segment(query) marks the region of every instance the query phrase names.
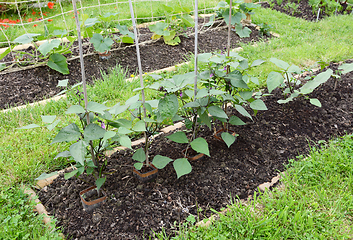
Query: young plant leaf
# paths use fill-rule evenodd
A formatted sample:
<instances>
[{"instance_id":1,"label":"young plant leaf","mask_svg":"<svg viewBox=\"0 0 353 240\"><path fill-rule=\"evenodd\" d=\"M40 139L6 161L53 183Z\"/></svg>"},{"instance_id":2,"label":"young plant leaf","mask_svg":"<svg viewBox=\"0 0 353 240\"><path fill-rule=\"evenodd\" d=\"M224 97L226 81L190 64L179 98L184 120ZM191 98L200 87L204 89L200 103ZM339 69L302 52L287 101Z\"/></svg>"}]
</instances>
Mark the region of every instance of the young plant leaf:
<instances>
[{"instance_id":1,"label":"young plant leaf","mask_svg":"<svg viewBox=\"0 0 353 240\"><path fill-rule=\"evenodd\" d=\"M311 100L310 98L310 103L318 107L322 107L321 103L318 99L314 98L312 98Z\"/></svg>"},{"instance_id":2,"label":"young plant leaf","mask_svg":"<svg viewBox=\"0 0 353 240\"><path fill-rule=\"evenodd\" d=\"M175 142L180 143L187 143L189 142L187 137L186 136L185 132L180 131L175 133L174 133L166 137L167 138Z\"/></svg>"},{"instance_id":3,"label":"young plant leaf","mask_svg":"<svg viewBox=\"0 0 353 240\"><path fill-rule=\"evenodd\" d=\"M344 64L342 64L339 68L341 71L342 69L342 74L345 74L350 72L353 71L353 63L348 64L346 63Z\"/></svg>"},{"instance_id":4,"label":"young plant leaf","mask_svg":"<svg viewBox=\"0 0 353 240\"><path fill-rule=\"evenodd\" d=\"M210 115L215 116L213 117L223 118L227 119L228 117L224 111L218 106L210 106L208 109Z\"/></svg>"},{"instance_id":5,"label":"young plant leaf","mask_svg":"<svg viewBox=\"0 0 353 240\"><path fill-rule=\"evenodd\" d=\"M252 121L252 118L250 114L240 105L234 105L234 107L238 112L244 116L245 116L251 119Z\"/></svg>"},{"instance_id":6,"label":"young plant leaf","mask_svg":"<svg viewBox=\"0 0 353 240\"><path fill-rule=\"evenodd\" d=\"M94 123L90 123L85 129L84 132L84 136L85 140L96 140L104 137L106 130Z\"/></svg>"},{"instance_id":7,"label":"young plant leaf","mask_svg":"<svg viewBox=\"0 0 353 240\"><path fill-rule=\"evenodd\" d=\"M270 58L270 61L276 65L277 66L285 70L289 68L290 65L287 63L283 61L276 58Z\"/></svg>"},{"instance_id":8,"label":"young plant leaf","mask_svg":"<svg viewBox=\"0 0 353 240\"><path fill-rule=\"evenodd\" d=\"M105 141L115 136L116 134L116 132L112 131L106 131L105 133L102 141Z\"/></svg>"},{"instance_id":9,"label":"young plant leaf","mask_svg":"<svg viewBox=\"0 0 353 240\"><path fill-rule=\"evenodd\" d=\"M48 40L38 47L38 50L43 54L41 55L46 56L49 52L55 48L57 48L61 43L62 42L58 39L55 39L50 41Z\"/></svg>"},{"instance_id":10,"label":"young plant leaf","mask_svg":"<svg viewBox=\"0 0 353 240\"><path fill-rule=\"evenodd\" d=\"M54 159L56 159L60 157L70 157L71 155L69 151L64 151L60 153L55 156Z\"/></svg>"},{"instance_id":11,"label":"young plant leaf","mask_svg":"<svg viewBox=\"0 0 353 240\"><path fill-rule=\"evenodd\" d=\"M128 136L124 135L119 138L120 145L128 148L131 149L131 140Z\"/></svg>"},{"instance_id":12,"label":"young plant leaf","mask_svg":"<svg viewBox=\"0 0 353 240\"><path fill-rule=\"evenodd\" d=\"M246 123L242 121L239 117L235 116L231 116L229 120L229 123L233 125L246 125Z\"/></svg>"},{"instance_id":13,"label":"young plant leaf","mask_svg":"<svg viewBox=\"0 0 353 240\"><path fill-rule=\"evenodd\" d=\"M188 160L185 158L179 158L181 159L177 159L173 162L173 166L177 174L177 178L181 178L180 177L189 173L192 171L192 167Z\"/></svg>"},{"instance_id":14,"label":"young plant leaf","mask_svg":"<svg viewBox=\"0 0 353 240\"><path fill-rule=\"evenodd\" d=\"M262 100L260 99L258 99L250 103L250 107L255 110L268 110L266 106Z\"/></svg>"},{"instance_id":15,"label":"young plant leaf","mask_svg":"<svg viewBox=\"0 0 353 240\"><path fill-rule=\"evenodd\" d=\"M87 106L87 110L92 112L99 113L103 115L105 110L109 109L105 105L97 103L98 102L88 102Z\"/></svg>"},{"instance_id":16,"label":"young plant leaf","mask_svg":"<svg viewBox=\"0 0 353 240\"><path fill-rule=\"evenodd\" d=\"M268 92L271 93L272 91L283 83L284 79L282 75L280 73L276 72L272 71L274 72L270 72L267 78L267 84Z\"/></svg>"},{"instance_id":17,"label":"young plant leaf","mask_svg":"<svg viewBox=\"0 0 353 240\"><path fill-rule=\"evenodd\" d=\"M165 96L163 99L160 100L158 105L158 109L163 120L167 118L173 118L176 113L177 113L179 106L178 100L176 96L173 94Z\"/></svg>"},{"instance_id":18,"label":"young plant leaf","mask_svg":"<svg viewBox=\"0 0 353 240\"><path fill-rule=\"evenodd\" d=\"M67 141L68 142L76 140L81 136L81 133L78 127L75 123L73 123L69 125L60 130L59 132L53 140L51 144L59 142L63 142Z\"/></svg>"},{"instance_id":19,"label":"young plant leaf","mask_svg":"<svg viewBox=\"0 0 353 240\"><path fill-rule=\"evenodd\" d=\"M169 162L173 161L173 160L167 157L159 155L156 155L153 160L152 163L155 167L159 169L163 169Z\"/></svg>"},{"instance_id":20,"label":"young plant leaf","mask_svg":"<svg viewBox=\"0 0 353 240\"><path fill-rule=\"evenodd\" d=\"M76 170L74 170L70 172L64 174L64 178L65 180L69 179L74 176L78 173L78 172L77 168Z\"/></svg>"},{"instance_id":21,"label":"young plant leaf","mask_svg":"<svg viewBox=\"0 0 353 240\"><path fill-rule=\"evenodd\" d=\"M146 160L145 151L141 148L137 149L139 150L135 150L137 151L133 154L132 159L140 162L144 162Z\"/></svg>"},{"instance_id":22,"label":"young plant leaf","mask_svg":"<svg viewBox=\"0 0 353 240\"><path fill-rule=\"evenodd\" d=\"M158 35L168 36L170 35L170 31L166 30L167 29L169 25L167 23L163 22L157 22L156 24L148 26L150 30Z\"/></svg>"},{"instance_id":23,"label":"young plant leaf","mask_svg":"<svg viewBox=\"0 0 353 240\"><path fill-rule=\"evenodd\" d=\"M57 175L59 173L57 171L47 174L48 173L43 173L38 177L34 180L41 180L46 179L53 176Z\"/></svg>"},{"instance_id":24,"label":"young plant leaf","mask_svg":"<svg viewBox=\"0 0 353 240\"><path fill-rule=\"evenodd\" d=\"M62 55L58 53L54 53L49 56L49 60L47 64L48 66L54 70L55 70L65 75L65 74L69 74L68 64L67 63L66 58Z\"/></svg>"},{"instance_id":25,"label":"young plant leaf","mask_svg":"<svg viewBox=\"0 0 353 240\"><path fill-rule=\"evenodd\" d=\"M136 123L132 129L133 131L140 132L146 131L145 124L146 123L142 120L141 120L137 122Z\"/></svg>"},{"instance_id":26,"label":"young plant leaf","mask_svg":"<svg viewBox=\"0 0 353 240\"><path fill-rule=\"evenodd\" d=\"M33 41L33 37L39 36L41 34L36 34L26 33L28 34L21 35L21 36L16 38L14 41L16 43L25 44L29 43Z\"/></svg>"},{"instance_id":27,"label":"young plant leaf","mask_svg":"<svg viewBox=\"0 0 353 240\"><path fill-rule=\"evenodd\" d=\"M97 191L99 191L101 187L105 182L106 181L106 177L102 178L98 178L95 183L97 188Z\"/></svg>"},{"instance_id":28,"label":"young plant leaf","mask_svg":"<svg viewBox=\"0 0 353 240\"><path fill-rule=\"evenodd\" d=\"M79 105L73 105L67 109L65 113L67 114L71 114L73 113L75 114L80 113L84 113L85 111L83 107Z\"/></svg>"},{"instance_id":29,"label":"young plant leaf","mask_svg":"<svg viewBox=\"0 0 353 240\"><path fill-rule=\"evenodd\" d=\"M86 148L87 145L85 144L83 140L79 140L79 141L71 145L69 149L70 151L71 156L73 157L75 161L79 163L83 166L84 166L84 162L87 149Z\"/></svg>"},{"instance_id":30,"label":"young plant leaf","mask_svg":"<svg viewBox=\"0 0 353 240\"><path fill-rule=\"evenodd\" d=\"M222 138L228 147L228 148L234 143L236 138L231 134L227 132L223 132L221 135Z\"/></svg>"},{"instance_id":31,"label":"young plant leaf","mask_svg":"<svg viewBox=\"0 0 353 240\"><path fill-rule=\"evenodd\" d=\"M143 168L143 163L139 162L135 163L134 162L134 166L137 170L141 170L142 166Z\"/></svg>"},{"instance_id":32,"label":"young plant leaf","mask_svg":"<svg viewBox=\"0 0 353 240\"><path fill-rule=\"evenodd\" d=\"M192 149L199 153L202 153L208 156L210 156L209 151L208 144L205 139L204 139L200 137L198 138L197 138L190 143L190 144L192 148Z\"/></svg>"}]
</instances>

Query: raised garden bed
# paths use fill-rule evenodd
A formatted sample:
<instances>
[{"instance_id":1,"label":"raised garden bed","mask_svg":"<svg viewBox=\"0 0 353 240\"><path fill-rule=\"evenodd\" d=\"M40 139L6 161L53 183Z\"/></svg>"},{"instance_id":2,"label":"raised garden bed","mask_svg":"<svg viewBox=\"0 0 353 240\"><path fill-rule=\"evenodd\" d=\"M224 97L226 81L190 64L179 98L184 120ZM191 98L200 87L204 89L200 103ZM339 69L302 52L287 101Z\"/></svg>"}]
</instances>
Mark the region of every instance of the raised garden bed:
<instances>
[{"instance_id":1,"label":"raised garden bed","mask_svg":"<svg viewBox=\"0 0 353 240\"><path fill-rule=\"evenodd\" d=\"M120 151L111 156L108 167L114 173L108 176L104 189L108 196L106 203L101 207L90 213L83 211L78 193L87 186L84 182L74 179L66 181L61 176L49 186L38 192L40 200L46 207L49 213L58 219L58 225L63 227L63 232L67 238L88 239L141 239L159 231L164 227L167 234L174 234L174 222L178 224L184 220L190 214L203 218L211 215L211 208L218 210L228 205L233 197L247 198L249 194L253 194L259 184L269 181L280 171L284 170L284 165L291 159L301 154L307 154L309 149L308 144L317 146L319 141L326 140L352 132L353 107L352 103L353 97L352 86L353 72L341 76L335 88L336 80L332 78L309 96L319 99L322 104L321 109L310 104L307 99L301 98L284 105L277 104L277 100L282 98L281 94L276 90L272 96L268 96L264 99L269 111L262 111L254 118L254 122L248 121L240 116L248 125L230 128L239 134L236 142L229 149L221 142L212 138L213 131L206 128L199 134L205 137L209 144L211 157L205 156L202 160L191 162L193 171L177 180L174 170L169 166L160 171L156 182L142 183L132 176L132 168L127 166L132 164L131 151ZM161 136L153 142L150 155L160 154L175 159L181 157L180 152L184 146L172 142ZM331 64L330 69L337 70L338 64Z\"/></svg>"},{"instance_id":2,"label":"raised garden bed","mask_svg":"<svg viewBox=\"0 0 353 240\"><path fill-rule=\"evenodd\" d=\"M270 8L294 17L300 18L304 19L308 21L316 21L317 19L317 11L313 12L312 7L309 3L309 1L307 0L302 0L298 2L296 1L284 0L279 4L278 5L279 1L273 0L271 1L263 2L262 1L261 6L265 8ZM324 18L330 16L324 11L326 10L321 9L320 12L318 20L324 19ZM351 10L346 11L348 12L341 11L337 11L337 14L341 15L342 14L351 14Z\"/></svg>"},{"instance_id":3,"label":"raised garden bed","mask_svg":"<svg viewBox=\"0 0 353 240\"><path fill-rule=\"evenodd\" d=\"M69 68L70 74L63 75L46 66L41 66L36 68L5 74L0 74L0 109L5 109L10 107L34 102L54 96L62 90L57 87L58 80L69 79L69 83L72 85L81 81L81 72L79 59L75 59L69 62ZM153 43L140 46L141 58L143 71L147 72L172 66L186 61L185 57L194 51L194 36L188 38L181 36L181 43L176 46L171 46L167 45L161 40ZM90 55L85 57L84 61L87 80L92 83L95 78L101 78L101 71L106 73L112 68L119 64L123 68L128 70L127 75L135 74L137 69L136 50L134 46L124 45L128 48L113 51L110 59L102 61L99 58L98 54ZM210 52L218 50L223 50L227 42L227 28L215 28L199 34L199 52ZM261 39L259 32L255 27L250 27L252 32L249 38L239 38L233 31L231 38L231 48L239 47L239 43L247 43L255 42ZM151 33L147 27L139 30L143 37L142 41L150 39ZM94 49L86 47L85 52L88 53Z\"/></svg>"}]
</instances>

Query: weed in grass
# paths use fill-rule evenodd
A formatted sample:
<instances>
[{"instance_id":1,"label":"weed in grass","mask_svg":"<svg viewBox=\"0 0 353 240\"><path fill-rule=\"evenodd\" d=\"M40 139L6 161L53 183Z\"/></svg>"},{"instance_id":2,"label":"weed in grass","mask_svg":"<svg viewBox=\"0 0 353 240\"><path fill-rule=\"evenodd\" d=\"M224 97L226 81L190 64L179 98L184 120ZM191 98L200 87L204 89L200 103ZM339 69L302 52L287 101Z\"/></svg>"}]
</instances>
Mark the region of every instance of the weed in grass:
<instances>
[{"instance_id":1,"label":"weed in grass","mask_svg":"<svg viewBox=\"0 0 353 240\"><path fill-rule=\"evenodd\" d=\"M1 228L0 235L0 239L62 239L59 234L55 229L55 222L51 221L50 225L46 226L43 226L43 216L38 216L33 210L35 205L34 201L29 200L28 195L24 194L22 190L14 187L7 187L0 189L0 222Z\"/></svg>"}]
</instances>

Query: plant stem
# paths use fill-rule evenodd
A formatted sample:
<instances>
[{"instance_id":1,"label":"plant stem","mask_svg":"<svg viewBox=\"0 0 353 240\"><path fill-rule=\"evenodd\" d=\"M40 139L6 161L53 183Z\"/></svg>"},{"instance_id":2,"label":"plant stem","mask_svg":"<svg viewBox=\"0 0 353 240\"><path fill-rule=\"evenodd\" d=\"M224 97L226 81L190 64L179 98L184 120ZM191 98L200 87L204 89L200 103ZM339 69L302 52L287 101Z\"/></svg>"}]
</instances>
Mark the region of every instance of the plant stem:
<instances>
[{"instance_id":1,"label":"plant stem","mask_svg":"<svg viewBox=\"0 0 353 240\"><path fill-rule=\"evenodd\" d=\"M129 5L132 22L134 31L135 40L137 57L138 63L139 73L140 83L142 90L141 89L142 95L142 102L144 114L144 118L146 118L145 98L144 87L142 73L142 69L140 55L138 39L136 27L136 24L134 16L133 8L131 0L129 0ZM146 165L148 166L150 165L148 157L148 138L146 132L147 131L144 131L145 145L145 153ZM145 129L147 129L147 124L145 121Z\"/></svg>"}]
</instances>

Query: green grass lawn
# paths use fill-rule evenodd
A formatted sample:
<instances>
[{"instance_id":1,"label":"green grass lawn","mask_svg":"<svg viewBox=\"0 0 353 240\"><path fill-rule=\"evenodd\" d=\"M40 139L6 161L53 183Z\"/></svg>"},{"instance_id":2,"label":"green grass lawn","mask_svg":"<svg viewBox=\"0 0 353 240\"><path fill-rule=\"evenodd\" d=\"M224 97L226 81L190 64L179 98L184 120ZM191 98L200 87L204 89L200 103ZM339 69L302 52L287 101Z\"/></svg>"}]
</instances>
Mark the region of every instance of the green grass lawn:
<instances>
[{"instance_id":1,"label":"green grass lawn","mask_svg":"<svg viewBox=\"0 0 353 240\"><path fill-rule=\"evenodd\" d=\"M26 130L20 130L16 128L33 123L41 124L40 115L57 115L61 120L60 127L66 126L70 121L76 121L73 116L64 114L67 107L75 102L74 95L69 95L68 99L50 103L45 106L30 107L19 111L4 113L0 112L0 173L2 204L2 208L9 208L8 196L13 196L24 205L26 202L18 191L19 183L33 184L35 178L42 173L60 169L69 164L64 160L54 160L55 155L65 149L68 145L62 144L49 145L59 129L50 132L44 129ZM254 23L267 23L273 26L273 31L281 35L279 39L273 38L267 42L260 42L255 46L242 44L243 50L240 54L252 61L256 59L268 60L272 56L304 68L313 66L319 61L328 62L332 61L337 62L353 58L352 16L345 16L331 17L317 23L308 22L298 19L267 9L258 9L252 17ZM235 205L234 208L244 213L244 218L231 220L224 225L234 226L240 221L248 221L253 218L257 220L243 229L239 227L239 237L252 232L265 236L269 234L291 238L298 238L299 234L305 232L309 238L313 239L342 238L339 236L352 236L345 226L352 224L352 199L345 195L344 188L340 191L335 189L327 188L317 190L318 187L312 187L313 192L309 192L305 199L312 199L318 207L313 211L305 211L304 207L308 206L303 203L293 204L298 202L300 193L304 196L304 191L294 190L289 190L286 184L286 188L270 201L270 195L266 201L258 199L264 207L278 209L273 212L259 211L258 218L250 214L252 208ZM116 68L108 75L104 75L103 80L97 80L95 88L89 86L89 96L90 100L101 102L107 101L110 106L118 102L124 102L133 95L132 90L139 85L138 81L126 83L123 69ZM300 173L305 173L305 184L311 184L308 179L314 178L321 179L322 166L318 164L311 165L306 160L301 162L307 164ZM353 150L347 146L352 145L351 137L347 137L343 140L333 143L333 148L341 150L335 155L352 160L349 156ZM352 178L343 178L344 171L351 171L352 163L336 166L339 177L337 181L348 181L346 191L352 193ZM267 75L276 66L266 63L256 69L255 75L259 77L263 87ZM11 211L1 212L0 224L9 216L15 216ZM334 204L329 205L328 197L333 196L331 190L338 195ZM194 66L190 65L179 68L178 72L192 71ZM24 229L30 235L29 239L36 239L34 232L29 226ZM45 233L38 230L38 234L50 238L51 230ZM313 227L307 228L310 218L304 216L312 216ZM225 240L228 233L226 227L222 224ZM317 153L318 159L324 158L325 152ZM29 221L20 215L19 220L25 222L24 227ZM287 216L287 221L278 221ZM323 172L324 176L328 176L329 172ZM14 193L9 193L9 188L13 189ZM279 230L273 233L272 227ZM196 234L203 234L204 229ZM152 97L152 92L146 96ZM334 161L329 167L334 167ZM309 169L309 164L311 172L303 170ZM288 219L298 219L291 222ZM303 185L300 177L298 181ZM210 232L210 236L217 233ZM338 185L333 181L333 186ZM265 195L260 198L265 199ZM216 229L216 225L211 228ZM331 227L322 227L327 225Z\"/></svg>"}]
</instances>

